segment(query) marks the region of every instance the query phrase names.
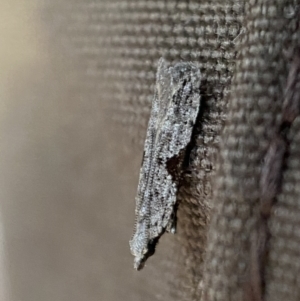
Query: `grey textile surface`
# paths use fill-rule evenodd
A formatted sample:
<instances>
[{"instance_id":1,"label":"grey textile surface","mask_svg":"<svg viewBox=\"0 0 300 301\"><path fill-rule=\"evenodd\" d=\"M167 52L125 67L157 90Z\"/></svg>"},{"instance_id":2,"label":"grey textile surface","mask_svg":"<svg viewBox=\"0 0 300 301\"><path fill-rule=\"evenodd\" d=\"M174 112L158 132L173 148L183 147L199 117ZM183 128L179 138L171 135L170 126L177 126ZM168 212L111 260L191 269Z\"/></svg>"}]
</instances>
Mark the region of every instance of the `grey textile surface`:
<instances>
[{"instance_id":1,"label":"grey textile surface","mask_svg":"<svg viewBox=\"0 0 300 301\"><path fill-rule=\"evenodd\" d=\"M279 130L288 79L299 51L299 1L221 1L171 1L63 0L29 1L13 0L17 11L7 4L17 25L11 25L8 31L2 29L8 50L3 53L8 62L2 61L3 102L1 113L1 182L1 210L5 277L4 294L7 300L37 301L98 300L234 300L298 300L300 293L298 276L300 268L300 230L299 175L300 161L299 116L287 130L288 152L284 169L280 169L282 180L267 221L270 236L261 254L256 241L260 235L261 169L271 141ZM199 64L203 78L201 93L205 104L196 128L189 168L185 173L178 214L178 233L174 236L165 234L144 270L138 273L133 270L128 241L132 233L135 195L145 133L150 110L157 61L162 55L171 62L192 61ZM299 99L299 76L292 90L295 99Z\"/></svg>"}]
</instances>

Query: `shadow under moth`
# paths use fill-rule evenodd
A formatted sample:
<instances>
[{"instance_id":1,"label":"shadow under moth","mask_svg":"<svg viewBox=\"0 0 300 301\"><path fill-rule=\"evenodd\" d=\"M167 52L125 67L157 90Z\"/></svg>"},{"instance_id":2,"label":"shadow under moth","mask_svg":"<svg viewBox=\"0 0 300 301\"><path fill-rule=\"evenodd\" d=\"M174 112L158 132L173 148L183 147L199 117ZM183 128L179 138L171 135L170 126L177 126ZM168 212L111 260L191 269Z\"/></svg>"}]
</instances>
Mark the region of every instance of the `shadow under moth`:
<instances>
[{"instance_id":1,"label":"shadow under moth","mask_svg":"<svg viewBox=\"0 0 300 301\"><path fill-rule=\"evenodd\" d=\"M198 113L200 105L200 82L201 76L199 68L191 63L181 62L171 66L162 58L158 62L156 80L155 93L152 104L152 108L145 141L144 154L140 174L135 208L136 221L134 233L130 243L131 254L135 256L134 267L138 270L142 269L147 258L154 254L156 245L160 237L165 231L175 233L176 227L176 204L178 187L182 174L183 164L187 147L191 139L193 129Z\"/></svg>"}]
</instances>

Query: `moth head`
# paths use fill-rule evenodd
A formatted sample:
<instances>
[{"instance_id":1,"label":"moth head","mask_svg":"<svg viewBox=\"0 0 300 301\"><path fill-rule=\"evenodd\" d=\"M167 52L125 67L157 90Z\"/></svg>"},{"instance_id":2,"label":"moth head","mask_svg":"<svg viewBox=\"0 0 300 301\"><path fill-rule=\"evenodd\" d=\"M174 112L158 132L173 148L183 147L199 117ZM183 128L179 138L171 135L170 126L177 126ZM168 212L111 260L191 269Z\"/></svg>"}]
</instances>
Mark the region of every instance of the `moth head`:
<instances>
[{"instance_id":1,"label":"moth head","mask_svg":"<svg viewBox=\"0 0 300 301\"><path fill-rule=\"evenodd\" d=\"M179 85L181 86L184 81L191 83L193 89L199 89L200 82L201 76L199 68L195 65L191 63L181 62L175 65L172 69L172 81L174 85Z\"/></svg>"}]
</instances>

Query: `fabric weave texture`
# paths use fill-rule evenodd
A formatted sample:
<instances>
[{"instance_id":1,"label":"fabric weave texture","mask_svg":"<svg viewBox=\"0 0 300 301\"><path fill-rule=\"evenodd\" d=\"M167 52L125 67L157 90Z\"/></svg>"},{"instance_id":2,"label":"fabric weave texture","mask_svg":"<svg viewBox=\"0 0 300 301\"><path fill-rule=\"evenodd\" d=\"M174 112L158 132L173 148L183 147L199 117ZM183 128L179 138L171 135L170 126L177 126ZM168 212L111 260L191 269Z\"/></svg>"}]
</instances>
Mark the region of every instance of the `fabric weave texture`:
<instances>
[{"instance_id":1,"label":"fabric weave texture","mask_svg":"<svg viewBox=\"0 0 300 301\"><path fill-rule=\"evenodd\" d=\"M255 301L298 300L300 296L300 185L300 118L297 114L300 101L300 67L299 0L200 0L179 1L171 0L51 0L38 2L38 22L50 59L24 75L29 81L27 87L12 96L15 100L8 110L7 124L11 125L3 139L5 159L0 159L0 169L11 170L3 182L3 194L8 201L3 206L8 261L14 263L8 268L11 279L12 300L34 301L103 300L142 300L229 301L242 300ZM154 89L157 62L162 57L172 63L187 61L197 64L201 71L201 112L194 131L188 168L185 172L179 198L177 234L165 234L142 272L133 272L133 258L129 253L129 241L134 225L134 197ZM265 200L262 173L267 163L266 155L278 133L284 135L285 151L282 161L275 159L279 167L274 182L274 192L268 201L268 214L263 214L262 205ZM18 165L19 154L12 151L11 133L26 136L20 143L23 164ZM286 127L284 111L284 99L290 99L295 108L295 118ZM25 186L22 175L25 171L33 175ZM28 255L26 263L18 264L23 250ZM22 112L21 108L33 115L31 123ZM18 225L9 230L11 220L17 217ZM20 183L20 190L15 190L14 183ZM42 239L50 236L51 244ZM28 128L29 138L22 131ZM31 289L32 282L38 289Z\"/></svg>"}]
</instances>

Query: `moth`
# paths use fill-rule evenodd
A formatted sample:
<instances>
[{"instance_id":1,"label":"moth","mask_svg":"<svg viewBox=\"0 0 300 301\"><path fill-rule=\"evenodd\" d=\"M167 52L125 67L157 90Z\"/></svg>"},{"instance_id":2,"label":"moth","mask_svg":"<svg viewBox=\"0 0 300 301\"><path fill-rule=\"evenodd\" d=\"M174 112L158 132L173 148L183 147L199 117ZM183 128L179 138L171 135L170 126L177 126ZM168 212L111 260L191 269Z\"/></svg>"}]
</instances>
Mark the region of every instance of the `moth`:
<instances>
[{"instance_id":1,"label":"moth","mask_svg":"<svg viewBox=\"0 0 300 301\"><path fill-rule=\"evenodd\" d=\"M190 143L193 129L200 107L200 82L201 76L199 68L190 62L180 62L171 67L162 57L158 63L158 68L156 77L155 94L152 103L151 113L147 131L136 199L136 207L135 211L136 219L134 234L130 242L131 253L134 257L134 268L138 270L142 269L147 258L154 254L156 245L160 237L166 232L176 233L176 217L177 195L187 148Z\"/></svg>"}]
</instances>

